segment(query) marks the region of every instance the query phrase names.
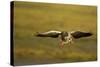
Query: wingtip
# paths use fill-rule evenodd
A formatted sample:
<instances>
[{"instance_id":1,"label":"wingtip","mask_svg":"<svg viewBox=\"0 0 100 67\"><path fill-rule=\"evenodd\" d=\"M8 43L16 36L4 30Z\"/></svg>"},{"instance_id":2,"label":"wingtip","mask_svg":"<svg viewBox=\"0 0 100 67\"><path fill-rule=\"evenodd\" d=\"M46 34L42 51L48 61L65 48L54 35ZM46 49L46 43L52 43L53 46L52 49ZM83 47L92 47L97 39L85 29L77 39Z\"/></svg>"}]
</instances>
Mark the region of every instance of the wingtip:
<instances>
[{"instance_id":1,"label":"wingtip","mask_svg":"<svg viewBox=\"0 0 100 67\"><path fill-rule=\"evenodd\" d=\"M88 32L87 36L92 36L93 34L94 33Z\"/></svg>"},{"instance_id":2,"label":"wingtip","mask_svg":"<svg viewBox=\"0 0 100 67\"><path fill-rule=\"evenodd\" d=\"M93 35L93 31L91 30L90 30L87 32L91 34L89 35Z\"/></svg>"},{"instance_id":3,"label":"wingtip","mask_svg":"<svg viewBox=\"0 0 100 67\"><path fill-rule=\"evenodd\" d=\"M31 34L33 35L31 36L38 36L36 35L40 32L36 32Z\"/></svg>"},{"instance_id":4,"label":"wingtip","mask_svg":"<svg viewBox=\"0 0 100 67\"><path fill-rule=\"evenodd\" d=\"M87 32L91 35L93 35L93 32L89 31L91 32Z\"/></svg>"},{"instance_id":5,"label":"wingtip","mask_svg":"<svg viewBox=\"0 0 100 67\"><path fill-rule=\"evenodd\" d=\"M90 33L90 35L93 35L93 33Z\"/></svg>"}]
</instances>

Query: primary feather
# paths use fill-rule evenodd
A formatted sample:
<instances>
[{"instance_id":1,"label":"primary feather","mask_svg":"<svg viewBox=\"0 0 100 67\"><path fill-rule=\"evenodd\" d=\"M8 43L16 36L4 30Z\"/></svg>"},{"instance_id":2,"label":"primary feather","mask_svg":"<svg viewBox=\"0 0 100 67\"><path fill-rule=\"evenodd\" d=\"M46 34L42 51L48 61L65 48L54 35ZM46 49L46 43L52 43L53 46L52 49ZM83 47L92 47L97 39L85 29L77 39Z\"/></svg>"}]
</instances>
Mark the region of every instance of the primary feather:
<instances>
[{"instance_id":1,"label":"primary feather","mask_svg":"<svg viewBox=\"0 0 100 67\"><path fill-rule=\"evenodd\" d=\"M75 38L77 39L83 37L87 37L92 35L93 34L89 32L85 32L75 31L76 32L72 32L71 35Z\"/></svg>"},{"instance_id":2,"label":"primary feather","mask_svg":"<svg viewBox=\"0 0 100 67\"><path fill-rule=\"evenodd\" d=\"M54 37L54 38L58 37L61 33L60 31L49 31L47 32L41 33L37 33L36 37L37 36L44 37Z\"/></svg>"}]
</instances>

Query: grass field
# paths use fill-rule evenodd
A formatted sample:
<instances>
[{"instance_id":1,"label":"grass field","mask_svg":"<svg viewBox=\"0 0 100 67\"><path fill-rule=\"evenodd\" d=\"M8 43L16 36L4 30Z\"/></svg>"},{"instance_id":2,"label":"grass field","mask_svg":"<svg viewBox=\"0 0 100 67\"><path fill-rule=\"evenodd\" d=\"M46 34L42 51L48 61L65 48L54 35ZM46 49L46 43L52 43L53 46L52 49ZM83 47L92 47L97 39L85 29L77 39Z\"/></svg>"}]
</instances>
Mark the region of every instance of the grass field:
<instances>
[{"instance_id":1,"label":"grass field","mask_svg":"<svg viewBox=\"0 0 100 67\"><path fill-rule=\"evenodd\" d=\"M54 63L73 62L90 61L95 61L97 58L97 21L96 6L88 6L72 5L58 4L40 3L22 2L17 2L19 1L15 2L14 3L14 33L13 31L14 37L14 64L17 65L37 64ZM65 45L63 49L59 48L59 41L58 39L44 38L43 38L32 36L32 34L34 34L37 32L43 32L48 31L50 30L67 31L72 31L76 30L92 32L93 34L93 36L86 38L82 38L78 40L74 40L74 43L71 45Z\"/></svg>"}]
</instances>

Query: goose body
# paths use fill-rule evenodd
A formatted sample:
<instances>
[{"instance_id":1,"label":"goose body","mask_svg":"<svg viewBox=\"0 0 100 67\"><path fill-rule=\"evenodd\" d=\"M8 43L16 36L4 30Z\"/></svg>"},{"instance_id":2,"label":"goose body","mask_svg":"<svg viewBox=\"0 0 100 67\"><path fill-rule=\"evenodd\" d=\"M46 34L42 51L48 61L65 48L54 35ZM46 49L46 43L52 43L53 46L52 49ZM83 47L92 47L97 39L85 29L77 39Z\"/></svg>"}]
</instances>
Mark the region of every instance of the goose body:
<instances>
[{"instance_id":1,"label":"goose body","mask_svg":"<svg viewBox=\"0 0 100 67\"><path fill-rule=\"evenodd\" d=\"M60 44L61 48L64 44L68 44L72 42L73 40L74 39L72 38L77 39L84 37L88 37L92 35L93 34L89 32L75 31L69 32L61 31L63 32L59 31L46 31L48 32L39 33L39 32L35 35L38 37L46 37L59 38L60 42Z\"/></svg>"}]
</instances>

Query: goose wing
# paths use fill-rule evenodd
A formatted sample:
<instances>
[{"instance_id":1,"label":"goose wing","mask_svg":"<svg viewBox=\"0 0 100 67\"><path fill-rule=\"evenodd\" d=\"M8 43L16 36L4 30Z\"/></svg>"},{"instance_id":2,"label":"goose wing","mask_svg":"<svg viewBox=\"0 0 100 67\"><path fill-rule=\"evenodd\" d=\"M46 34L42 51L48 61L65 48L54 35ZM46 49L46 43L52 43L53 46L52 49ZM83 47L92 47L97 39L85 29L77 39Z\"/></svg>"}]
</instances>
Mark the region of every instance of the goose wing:
<instances>
[{"instance_id":1,"label":"goose wing","mask_svg":"<svg viewBox=\"0 0 100 67\"><path fill-rule=\"evenodd\" d=\"M76 32L72 32L71 35L75 38L77 39L83 37L88 37L92 35L92 33L88 32L75 31Z\"/></svg>"},{"instance_id":2,"label":"goose wing","mask_svg":"<svg viewBox=\"0 0 100 67\"><path fill-rule=\"evenodd\" d=\"M47 32L39 33L39 31L36 35L36 36L41 37L51 37L55 38L59 36L61 33L60 31L49 31Z\"/></svg>"}]
</instances>

